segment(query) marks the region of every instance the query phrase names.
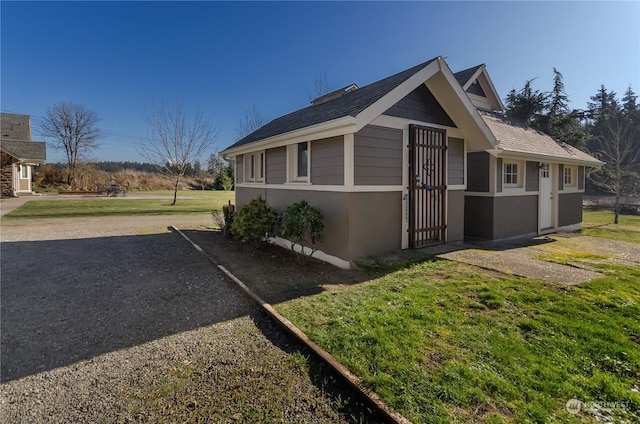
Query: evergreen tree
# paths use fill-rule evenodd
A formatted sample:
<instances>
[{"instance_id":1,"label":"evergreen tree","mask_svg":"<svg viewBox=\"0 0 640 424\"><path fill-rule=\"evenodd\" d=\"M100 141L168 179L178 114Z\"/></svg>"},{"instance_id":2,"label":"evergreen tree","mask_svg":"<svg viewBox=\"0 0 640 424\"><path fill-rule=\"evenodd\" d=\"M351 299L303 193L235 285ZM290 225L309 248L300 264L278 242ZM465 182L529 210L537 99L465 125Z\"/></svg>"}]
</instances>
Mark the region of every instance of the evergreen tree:
<instances>
[{"instance_id":1,"label":"evergreen tree","mask_svg":"<svg viewBox=\"0 0 640 424\"><path fill-rule=\"evenodd\" d=\"M533 79L526 81L524 88L517 93L513 88L506 98L506 112L508 116L515 118L537 129L539 128L538 116L544 111L546 104L547 96L543 93L537 90L534 91L531 86Z\"/></svg>"}]
</instances>

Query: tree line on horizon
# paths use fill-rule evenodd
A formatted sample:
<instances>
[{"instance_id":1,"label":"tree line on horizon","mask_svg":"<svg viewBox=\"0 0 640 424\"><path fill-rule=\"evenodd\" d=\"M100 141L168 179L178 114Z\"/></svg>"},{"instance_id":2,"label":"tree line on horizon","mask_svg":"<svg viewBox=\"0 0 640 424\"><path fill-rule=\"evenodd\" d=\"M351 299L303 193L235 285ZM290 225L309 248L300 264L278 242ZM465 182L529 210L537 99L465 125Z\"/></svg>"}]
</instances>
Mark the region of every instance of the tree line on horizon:
<instances>
[{"instance_id":1,"label":"tree line on horizon","mask_svg":"<svg viewBox=\"0 0 640 424\"><path fill-rule=\"evenodd\" d=\"M554 67L553 87L547 93L532 89L532 80L527 80L521 90L512 89L505 99L506 115L550 136L560 143L565 143L587 152L605 163L600 169L589 173L587 182L591 190L612 194L616 197L615 206L615 222L617 222L621 198L640 194L640 109L635 92L629 87L621 99L602 85L583 109L570 109L562 74ZM151 136L140 143L139 152L149 163L127 162L96 162L96 166L108 172L120 172L124 169L140 170L140 172L163 173L174 177L175 194L184 175L196 178L207 173L214 177L217 185L228 188L233 186L233 166L218 154L211 154L202 165L200 156L215 140L218 129L198 110L190 116L178 98L173 104L163 102L145 111L145 121L149 127ZM96 126L100 120L94 112L81 105L61 101L48 109L42 124L40 134L52 140L52 148L66 152L66 164L66 183L72 188L78 179L75 174L79 165L97 146L103 132ZM260 128L265 122L254 104L245 114L235 130L239 139ZM326 74L322 77L316 77L314 95L320 95L329 90Z\"/></svg>"}]
</instances>

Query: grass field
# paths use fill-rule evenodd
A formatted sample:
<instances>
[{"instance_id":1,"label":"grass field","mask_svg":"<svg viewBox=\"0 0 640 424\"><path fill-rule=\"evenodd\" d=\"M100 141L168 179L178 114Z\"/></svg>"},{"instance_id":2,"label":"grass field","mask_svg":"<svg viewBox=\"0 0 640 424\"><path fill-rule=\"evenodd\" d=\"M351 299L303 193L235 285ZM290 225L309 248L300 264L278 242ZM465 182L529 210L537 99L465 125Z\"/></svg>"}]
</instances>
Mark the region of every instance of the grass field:
<instances>
[{"instance_id":1,"label":"grass field","mask_svg":"<svg viewBox=\"0 0 640 424\"><path fill-rule=\"evenodd\" d=\"M235 203L235 192L213 191L195 191L179 191L176 205L171 206L173 191L157 191L145 192L145 195L166 195L166 198L132 198L136 193L132 193L130 197L107 198L103 197L61 200L40 200L28 202L19 208L7 214L3 219L73 218L84 217L141 215L174 215L209 214L215 209L220 210L222 206L230 200Z\"/></svg>"},{"instance_id":2,"label":"grass field","mask_svg":"<svg viewBox=\"0 0 640 424\"><path fill-rule=\"evenodd\" d=\"M594 422L609 417L618 422L640 422L640 268L597 264L605 278L578 286L561 286L530 279L521 279L482 274L468 266L446 261L426 261L390 267L387 275L348 289L299 298L277 305L277 309L356 374L385 401L415 423L450 422ZM640 222L634 217L625 217L621 224L627 228L623 231L605 225L597 236L633 241L640 232ZM585 227L601 225L612 217L602 212L585 212ZM565 406L571 398L586 402L578 414L571 414ZM577 263L590 259L575 256L570 262Z\"/></svg>"},{"instance_id":3,"label":"grass field","mask_svg":"<svg viewBox=\"0 0 640 424\"><path fill-rule=\"evenodd\" d=\"M614 216L613 212L605 210L596 211L588 210L584 210L583 217L583 227L581 234L596 237L607 238L640 244L640 216L622 215L619 216L619 224L613 224Z\"/></svg>"}]
</instances>

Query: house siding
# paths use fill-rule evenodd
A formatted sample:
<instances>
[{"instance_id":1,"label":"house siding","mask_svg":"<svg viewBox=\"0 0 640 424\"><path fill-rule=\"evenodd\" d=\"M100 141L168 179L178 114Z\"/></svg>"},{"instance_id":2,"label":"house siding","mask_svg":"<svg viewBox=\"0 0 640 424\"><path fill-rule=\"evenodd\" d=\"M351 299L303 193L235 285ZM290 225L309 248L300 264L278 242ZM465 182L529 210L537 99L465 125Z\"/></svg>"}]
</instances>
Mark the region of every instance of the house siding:
<instances>
[{"instance_id":1,"label":"house siding","mask_svg":"<svg viewBox=\"0 0 640 424\"><path fill-rule=\"evenodd\" d=\"M240 208L259 196L266 200L267 204L280 212L294 202L306 200L323 214L323 222L325 226L323 233L324 241L319 245L319 249L326 253L348 261L354 259L400 249L401 245L402 211L402 192L338 192L291 190L246 187L236 193L236 205Z\"/></svg>"},{"instance_id":2,"label":"house siding","mask_svg":"<svg viewBox=\"0 0 640 424\"><path fill-rule=\"evenodd\" d=\"M326 139L316 140L311 143L311 183L317 185L344 185L344 144L343 137L339 136Z\"/></svg>"},{"instance_id":3,"label":"house siding","mask_svg":"<svg viewBox=\"0 0 640 424\"><path fill-rule=\"evenodd\" d=\"M526 161L526 167L525 171L526 175L525 180L525 191L539 191L539 172L537 162Z\"/></svg>"},{"instance_id":4,"label":"house siding","mask_svg":"<svg viewBox=\"0 0 640 424\"><path fill-rule=\"evenodd\" d=\"M447 242L460 241L464 239L464 226L465 214L464 210L465 200L465 194L463 190L449 190L447 193Z\"/></svg>"},{"instance_id":5,"label":"house siding","mask_svg":"<svg viewBox=\"0 0 640 424\"><path fill-rule=\"evenodd\" d=\"M236 156L236 183L243 183L244 181L244 155L240 155Z\"/></svg>"},{"instance_id":6,"label":"house siding","mask_svg":"<svg viewBox=\"0 0 640 424\"><path fill-rule=\"evenodd\" d=\"M467 196L465 200L465 237L485 239L502 239L520 235L538 233L538 195L525 196L491 197Z\"/></svg>"},{"instance_id":7,"label":"house siding","mask_svg":"<svg viewBox=\"0 0 640 424\"><path fill-rule=\"evenodd\" d=\"M564 165L560 163L559 168L558 188L560 191L564 190Z\"/></svg>"},{"instance_id":8,"label":"house siding","mask_svg":"<svg viewBox=\"0 0 640 424\"><path fill-rule=\"evenodd\" d=\"M476 192L490 192L490 155L486 152L472 152L467 154L467 174L468 178L467 185L467 191Z\"/></svg>"},{"instance_id":9,"label":"house siding","mask_svg":"<svg viewBox=\"0 0 640 424\"><path fill-rule=\"evenodd\" d=\"M372 126L367 126L354 135L354 185L402 185L403 160L403 138L401 130Z\"/></svg>"},{"instance_id":10,"label":"house siding","mask_svg":"<svg viewBox=\"0 0 640 424\"><path fill-rule=\"evenodd\" d=\"M582 221L582 211L583 193L573 193L559 194L559 201L558 226L561 227L581 223Z\"/></svg>"},{"instance_id":11,"label":"house siding","mask_svg":"<svg viewBox=\"0 0 640 424\"><path fill-rule=\"evenodd\" d=\"M287 174L286 164L287 160L286 147L278 147L280 148L269 149L265 151L266 156L265 160L266 164L265 180L267 184L284 184L286 181L286 172Z\"/></svg>"},{"instance_id":12,"label":"house siding","mask_svg":"<svg viewBox=\"0 0 640 424\"><path fill-rule=\"evenodd\" d=\"M583 166L579 166L578 169L578 189L580 190L584 190L585 176L585 167Z\"/></svg>"},{"instance_id":13,"label":"house siding","mask_svg":"<svg viewBox=\"0 0 640 424\"><path fill-rule=\"evenodd\" d=\"M447 168L448 175L448 185L464 185L464 140L462 139L448 137L448 170Z\"/></svg>"},{"instance_id":14,"label":"house siding","mask_svg":"<svg viewBox=\"0 0 640 424\"><path fill-rule=\"evenodd\" d=\"M385 110L384 115L392 116L406 119L438 124L451 127L455 127L454 123L441 106L426 86L422 84L386 111Z\"/></svg>"}]
</instances>

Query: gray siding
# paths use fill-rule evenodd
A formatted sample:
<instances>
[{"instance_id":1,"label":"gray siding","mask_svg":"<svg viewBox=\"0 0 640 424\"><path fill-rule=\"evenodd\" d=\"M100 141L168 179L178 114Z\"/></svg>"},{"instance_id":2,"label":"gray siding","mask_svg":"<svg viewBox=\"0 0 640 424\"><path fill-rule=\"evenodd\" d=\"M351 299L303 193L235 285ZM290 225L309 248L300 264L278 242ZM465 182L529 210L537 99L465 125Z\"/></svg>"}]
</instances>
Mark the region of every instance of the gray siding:
<instances>
[{"instance_id":1,"label":"gray siding","mask_svg":"<svg viewBox=\"0 0 640 424\"><path fill-rule=\"evenodd\" d=\"M344 185L344 147L343 136L311 141L311 183L317 185Z\"/></svg>"},{"instance_id":2,"label":"gray siding","mask_svg":"<svg viewBox=\"0 0 640 424\"><path fill-rule=\"evenodd\" d=\"M478 192L489 192L490 182L489 176L490 164L490 155L486 152L472 152L467 154L467 175L468 179L467 184L467 191Z\"/></svg>"},{"instance_id":3,"label":"gray siding","mask_svg":"<svg viewBox=\"0 0 640 424\"><path fill-rule=\"evenodd\" d=\"M494 223L493 218L494 198L488 197L466 196L464 206L464 234L466 238L487 239L493 239L493 227Z\"/></svg>"},{"instance_id":4,"label":"gray siding","mask_svg":"<svg viewBox=\"0 0 640 424\"><path fill-rule=\"evenodd\" d=\"M464 185L464 140L462 139L449 137L448 140L448 185Z\"/></svg>"},{"instance_id":5,"label":"gray siding","mask_svg":"<svg viewBox=\"0 0 640 424\"><path fill-rule=\"evenodd\" d=\"M584 189L585 177L585 167L583 166L579 166L578 169L578 189L582 190Z\"/></svg>"},{"instance_id":6,"label":"gray siding","mask_svg":"<svg viewBox=\"0 0 640 424\"><path fill-rule=\"evenodd\" d=\"M583 208L582 210L583 193L568 193L559 195L559 205L558 226L561 227L576 224L582 222L582 216Z\"/></svg>"},{"instance_id":7,"label":"gray siding","mask_svg":"<svg viewBox=\"0 0 640 424\"><path fill-rule=\"evenodd\" d=\"M564 190L564 165L560 163L559 168L558 188L560 191Z\"/></svg>"},{"instance_id":8,"label":"gray siding","mask_svg":"<svg viewBox=\"0 0 640 424\"><path fill-rule=\"evenodd\" d=\"M539 172L537 162L526 161L526 176L525 178L526 182L525 191L539 191Z\"/></svg>"},{"instance_id":9,"label":"gray siding","mask_svg":"<svg viewBox=\"0 0 640 424\"><path fill-rule=\"evenodd\" d=\"M278 148L265 150L266 156L265 160L266 164L266 173L265 175L267 184L284 184L286 181L286 164L287 160L286 151L286 147L280 147Z\"/></svg>"},{"instance_id":10,"label":"gray siding","mask_svg":"<svg viewBox=\"0 0 640 424\"><path fill-rule=\"evenodd\" d=\"M538 195L531 195L529 196L518 196L500 197L494 198L494 224L493 239L499 239L506 238L520 235L537 233L538 229Z\"/></svg>"},{"instance_id":11,"label":"gray siding","mask_svg":"<svg viewBox=\"0 0 640 424\"><path fill-rule=\"evenodd\" d=\"M351 193L316 191L271 189L265 188L241 187L236 190L236 203L239 208L245 205L252 199L260 196L266 200L269 205L281 211L294 202L306 200L323 214L323 222L325 226L323 233L324 239L319 248L326 253L348 261L355 259L400 249L401 245L402 207L402 192L383 192Z\"/></svg>"},{"instance_id":12,"label":"gray siding","mask_svg":"<svg viewBox=\"0 0 640 424\"><path fill-rule=\"evenodd\" d=\"M236 183L243 183L244 181L244 155L240 155L236 156Z\"/></svg>"},{"instance_id":13,"label":"gray siding","mask_svg":"<svg viewBox=\"0 0 640 424\"><path fill-rule=\"evenodd\" d=\"M402 185L402 161L403 147L401 130L392 129L374 126L367 126L354 135L354 185Z\"/></svg>"},{"instance_id":14,"label":"gray siding","mask_svg":"<svg viewBox=\"0 0 640 424\"><path fill-rule=\"evenodd\" d=\"M538 195L529 196L485 197L466 196L465 201L465 237L485 239L502 239L520 235L537 233L538 219Z\"/></svg>"},{"instance_id":15,"label":"gray siding","mask_svg":"<svg viewBox=\"0 0 640 424\"><path fill-rule=\"evenodd\" d=\"M384 113L386 115L429 123L433 123L451 127L455 127L454 123L424 84L417 88L402 99Z\"/></svg>"},{"instance_id":16,"label":"gray siding","mask_svg":"<svg viewBox=\"0 0 640 424\"><path fill-rule=\"evenodd\" d=\"M465 196L463 190L447 190L447 240L449 242L460 241L464 239L464 214Z\"/></svg>"}]
</instances>

